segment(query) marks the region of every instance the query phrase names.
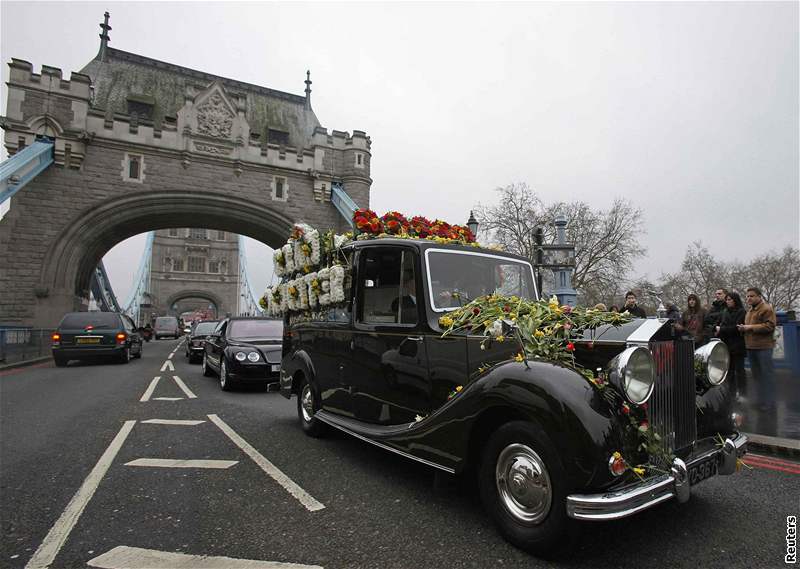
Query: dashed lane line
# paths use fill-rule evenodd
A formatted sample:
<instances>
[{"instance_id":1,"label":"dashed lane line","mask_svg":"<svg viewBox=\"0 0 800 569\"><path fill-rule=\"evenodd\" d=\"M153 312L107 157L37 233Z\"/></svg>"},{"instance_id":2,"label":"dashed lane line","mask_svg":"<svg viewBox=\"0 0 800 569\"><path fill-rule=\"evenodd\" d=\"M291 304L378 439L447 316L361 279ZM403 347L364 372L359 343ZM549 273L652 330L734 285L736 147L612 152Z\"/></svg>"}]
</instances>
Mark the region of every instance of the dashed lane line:
<instances>
[{"instance_id":1,"label":"dashed lane line","mask_svg":"<svg viewBox=\"0 0 800 569\"><path fill-rule=\"evenodd\" d=\"M181 390L186 394L189 399L196 399L197 397L188 387L181 379L179 376L173 375L173 378Z\"/></svg>"},{"instance_id":2,"label":"dashed lane line","mask_svg":"<svg viewBox=\"0 0 800 569\"><path fill-rule=\"evenodd\" d=\"M100 569L255 569L325 569L320 566L281 562L264 561L217 556L195 555L146 549L124 546L119 546L87 562L89 567Z\"/></svg>"},{"instance_id":3,"label":"dashed lane line","mask_svg":"<svg viewBox=\"0 0 800 569\"><path fill-rule=\"evenodd\" d=\"M155 376L144 393L140 399L140 402L148 402L153 393L161 377L162 376Z\"/></svg>"},{"instance_id":4,"label":"dashed lane line","mask_svg":"<svg viewBox=\"0 0 800 569\"><path fill-rule=\"evenodd\" d=\"M185 420L163 419L149 419L140 422L150 424L172 425L191 426L195 426L201 424L205 422L204 420Z\"/></svg>"},{"instance_id":5,"label":"dashed lane line","mask_svg":"<svg viewBox=\"0 0 800 569\"><path fill-rule=\"evenodd\" d=\"M147 458L141 458L125 463L125 466L150 467L175 468L190 468L213 469L226 469L231 467L238 463L238 461L232 460L191 459L169 459Z\"/></svg>"},{"instance_id":6,"label":"dashed lane line","mask_svg":"<svg viewBox=\"0 0 800 569\"><path fill-rule=\"evenodd\" d=\"M107 471L135 424L136 420L129 420L124 423L121 429L82 484L65 509L48 533L24 569L45 569L52 563L90 500L98 487L101 480Z\"/></svg>"},{"instance_id":7,"label":"dashed lane line","mask_svg":"<svg viewBox=\"0 0 800 569\"><path fill-rule=\"evenodd\" d=\"M167 401L179 401L184 399L180 397L179 397L155 397L154 400Z\"/></svg>"},{"instance_id":8,"label":"dashed lane line","mask_svg":"<svg viewBox=\"0 0 800 569\"><path fill-rule=\"evenodd\" d=\"M292 480L248 443L215 414L209 414L208 418L216 425L260 467L264 472L270 476L299 501L309 511L317 511L325 508L325 506L314 498Z\"/></svg>"},{"instance_id":9,"label":"dashed lane line","mask_svg":"<svg viewBox=\"0 0 800 569\"><path fill-rule=\"evenodd\" d=\"M162 366L160 371L164 372L165 371L175 371L172 361L168 359L169 360L166 360Z\"/></svg>"},{"instance_id":10,"label":"dashed lane line","mask_svg":"<svg viewBox=\"0 0 800 569\"><path fill-rule=\"evenodd\" d=\"M175 353L176 352L172 352L168 355L168 359L172 359Z\"/></svg>"}]
</instances>

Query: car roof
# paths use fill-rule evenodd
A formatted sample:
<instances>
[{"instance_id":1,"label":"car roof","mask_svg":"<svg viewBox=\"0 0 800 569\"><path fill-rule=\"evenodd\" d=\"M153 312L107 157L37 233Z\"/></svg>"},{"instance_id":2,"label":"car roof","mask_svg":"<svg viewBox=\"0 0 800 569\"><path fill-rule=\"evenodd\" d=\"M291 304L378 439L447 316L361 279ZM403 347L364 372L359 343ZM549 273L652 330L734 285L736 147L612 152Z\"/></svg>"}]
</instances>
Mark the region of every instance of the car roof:
<instances>
[{"instance_id":1,"label":"car roof","mask_svg":"<svg viewBox=\"0 0 800 569\"><path fill-rule=\"evenodd\" d=\"M503 257L507 257L516 260L531 263L529 259L521 255L504 251L478 246L455 243L440 243L432 240L412 238L412 239L385 237L385 238L358 240L348 243L343 249L383 246L388 245L403 246L412 246L422 251L433 248L469 252L479 252Z\"/></svg>"}]
</instances>

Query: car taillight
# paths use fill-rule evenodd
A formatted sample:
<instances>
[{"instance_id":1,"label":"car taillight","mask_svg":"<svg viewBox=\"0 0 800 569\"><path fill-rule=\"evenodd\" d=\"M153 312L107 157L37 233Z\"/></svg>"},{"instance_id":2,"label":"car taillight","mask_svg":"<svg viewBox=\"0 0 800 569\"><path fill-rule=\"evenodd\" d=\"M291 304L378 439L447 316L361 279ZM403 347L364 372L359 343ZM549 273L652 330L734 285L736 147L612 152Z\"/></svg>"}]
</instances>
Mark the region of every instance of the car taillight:
<instances>
[{"instance_id":1,"label":"car taillight","mask_svg":"<svg viewBox=\"0 0 800 569\"><path fill-rule=\"evenodd\" d=\"M116 339L118 343L123 343L126 341L127 337L128 336L124 333L119 333L116 335Z\"/></svg>"},{"instance_id":2,"label":"car taillight","mask_svg":"<svg viewBox=\"0 0 800 569\"><path fill-rule=\"evenodd\" d=\"M51 340L54 342L60 342L61 337L60 334L56 333L53 333L51 336Z\"/></svg>"}]
</instances>

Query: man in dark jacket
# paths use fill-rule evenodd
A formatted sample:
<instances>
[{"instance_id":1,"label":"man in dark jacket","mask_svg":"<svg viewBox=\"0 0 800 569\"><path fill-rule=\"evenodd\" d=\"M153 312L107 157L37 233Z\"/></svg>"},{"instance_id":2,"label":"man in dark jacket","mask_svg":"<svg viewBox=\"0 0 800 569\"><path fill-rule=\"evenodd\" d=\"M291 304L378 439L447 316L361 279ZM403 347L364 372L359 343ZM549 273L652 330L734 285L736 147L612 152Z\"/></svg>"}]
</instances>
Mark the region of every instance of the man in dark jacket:
<instances>
[{"instance_id":1,"label":"man in dark jacket","mask_svg":"<svg viewBox=\"0 0 800 569\"><path fill-rule=\"evenodd\" d=\"M745 323L737 326L744 336L748 357L750 361L753 377L756 382L759 395L759 404L762 411L775 410L774 364L772 357L775 343L774 332L777 323L774 308L764 301L761 291L756 287L747 288L746 301L750 308L746 313Z\"/></svg>"},{"instance_id":2,"label":"man in dark jacket","mask_svg":"<svg viewBox=\"0 0 800 569\"><path fill-rule=\"evenodd\" d=\"M633 316L639 318L647 318L645 311L637 305L636 300L636 296L633 291L628 291L625 296L625 304L621 311L627 311Z\"/></svg>"},{"instance_id":3,"label":"man in dark jacket","mask_svg":"<svg viewBox=\"0 0 800 569\"><path fill-rule=\"evenodd\" d=\"M744 324L746 313L739 294L733 291L725 295L726 309L723 313L719 325L714 329L715 335L721 339L727 346L730 354L730 364L728 377L731 387L731 393L740 401L746 397L747 391L744 358L746 354L745 340L737 325Z\"/></svg>"},{"instance_id":4,"label":"man in dark jacket","mask_svg":"<svg viewBox=\"0 0 800 569\"><path fill-rule=\"evenodd\" d=\"M713 336L717 326L719 326L724 313L727 307L725 299L728 293L727 289L721 288L714 291L715 298L705 316L704 326L707 332L707 337Z\"/></svg>"}]
</instances>

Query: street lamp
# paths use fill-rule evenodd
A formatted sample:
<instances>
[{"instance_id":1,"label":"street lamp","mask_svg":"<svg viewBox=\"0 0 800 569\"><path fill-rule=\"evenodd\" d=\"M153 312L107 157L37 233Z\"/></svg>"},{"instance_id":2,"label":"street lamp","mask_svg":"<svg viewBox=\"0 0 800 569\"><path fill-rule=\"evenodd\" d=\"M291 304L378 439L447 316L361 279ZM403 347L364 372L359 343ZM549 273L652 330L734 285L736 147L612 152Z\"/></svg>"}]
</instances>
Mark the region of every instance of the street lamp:
<instances>
[{"instance_id":1,"label":"street lamp","mask_svg":"<svg viewBox=\"0 0 800 569\"><path fill-rule=\"evenodd\" d=\"M474 237L477 237L477 234L479 226L479 222L475 218L473 212L474 211L470 211L470 216L467 222L467 226L472 233Z\"/></svg>"}]
</instances>

